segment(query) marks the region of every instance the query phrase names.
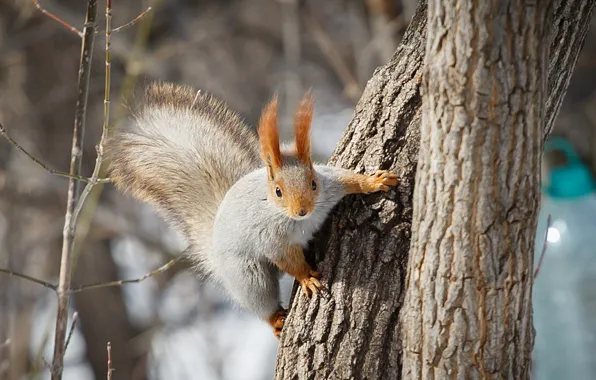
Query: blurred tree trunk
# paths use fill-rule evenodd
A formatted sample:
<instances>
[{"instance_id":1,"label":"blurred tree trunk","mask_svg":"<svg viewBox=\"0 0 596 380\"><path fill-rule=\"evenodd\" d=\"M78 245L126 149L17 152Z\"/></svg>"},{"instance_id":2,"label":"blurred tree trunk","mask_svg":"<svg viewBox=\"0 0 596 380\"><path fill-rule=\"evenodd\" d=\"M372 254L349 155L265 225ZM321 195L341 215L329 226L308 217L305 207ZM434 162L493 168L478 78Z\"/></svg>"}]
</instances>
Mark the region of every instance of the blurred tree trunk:
<instances>
[{"instance_id":1,"label":"blurred tree trunk","mask_svg":"<svg viewBox=\"0 0 596 380\"><path fill-rule=\"evenodd\" d=\"M533 249L539 199L548 52L547 4L522 0L505 0L472 4L471 0L431 1L428 11L427 44L422 90L421 140L413 202L414 206L410 254L402 323L403 339L403 379L490 378L526 379L530 377L533 340L532 313Z\"/></svg>"},{"instance_id":2,"label":"blurred tree trunk","mask_svg":"<svg viewBox=\"0 0 596 380\"><path fill-rule=\"evenodd\" d=\"M131 341L138 333L130 323L124 301L122 287L106 287L74 294L74 305L79 314L81 331L86 343L86 356L93 369L96 379L102 379L106 377L107 369L107 342L111 342L113 375L112 379L117 380L146 379L145 374L133 376L140 355L136 355ZM87 249L81 251L74 280L76 284L84 284L116 281L120 279L117 266L112 257L108 238L96 241L88 241L86 245Z\"/></svg>"},{"instance_id":3,"label":"blurred tree trunk","mask_svg":"<svg viewBox=\"0 0 596 380\"><path fill-rule=\"evenodd\" d=\"M413 191L420 139L422 65L426 47L427 1L421 1L400 46L389 63L378 69L367 85L350 124L331 159L329 164L370 172L378 168L389 169L398 173L401 179L398 190L383 195L355 196L345 200L336 209L314 243L311 251L329 289L327 295L308 300L300 293L296 293L279 345L276 379L399 379L401 374L402 341L399 322L399 313L404 300L407 265L410 245ZM548 93L544 129L547 133L551 130L569 83L570 76L586 36L595 0L554 0L548 9L552 12L548 74ZM500 352L488 352L484 358L476 357L479 363L501 363ZM526 203L511 210L510 216L532 215L536 210L526 210ZM426 325L404 326L434 334L431 320ZM525 56L513 58L515 64L524 65ZM526 294L518 298L527 304L530 299L527 287ZM517 328L528 327L529 321L522 322L519 316ZM513 337L520 337L529 331L515 330ZM519 350L528 350L532 339L525 339L526 347ZM514 296L522 291L519 284L509 284L517 286ZM460 8L461 16L472 11ZM480 336L467 336L478 343ZM510 133L521 133L522 125ZM487 287L486 279L475 278ZM504 361L513 354L505 351ZM530 241L524 241L526 249L532 245ZM497 57L492 60L504 60L510 57ZM520 180L516 185L530 186ZM522 252L515 252L516 257L522 258ZM531 267L531 263L525 262L525 268ZM526 156L531 153L526 145ZM461 54L455 48L452 54ZM518 94L522 98L530 94ZM424 360L436 360L440 356ZM526 231L524 236L534 233ZM525 163L535 165L535 161Z\"/></svg>"}]
</instances>

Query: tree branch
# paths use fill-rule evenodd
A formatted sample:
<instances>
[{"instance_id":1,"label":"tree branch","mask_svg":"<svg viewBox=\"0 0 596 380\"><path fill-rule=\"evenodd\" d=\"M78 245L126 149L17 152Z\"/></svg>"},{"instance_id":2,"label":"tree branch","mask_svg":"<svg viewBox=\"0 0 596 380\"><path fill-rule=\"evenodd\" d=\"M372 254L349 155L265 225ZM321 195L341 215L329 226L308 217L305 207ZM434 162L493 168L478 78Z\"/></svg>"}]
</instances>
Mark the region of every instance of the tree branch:
<instances>
[{"instance_id":1,"label":"tree branch","mask_svg":"<svg viewBox=\"0 0 596 380\"><path fill-rule=\"evenodd\" d=\"M134 88L134 84L141 72L131 67L138 65L138 57L139 53L146 45L150 33L154 12L150 12L143 18L136 36L132 52L127 63L127 74L121 87L120 100L123 101L131 94ZM74 256L76 261L79 252L79 248L86 239L89 231L89 227L94 215L101 195L103 190L103 185L94 186L83 207L80 211L79 218L77 225L77 234ZM117 129L119 123L123 120L124 116L123 112L116 112L114 119L115 125L112 125L111 129ZM162 0L152 0L152 9L157 9ZM106 176L106 168L104 164L100 169L100 176ZM123 111L122 107L118 110Z\"/></svg>"},{"instance_id":2,"label":"tree branch","mask_svg":"<svg viewBox=\"0 0 596 380\"><path fill-rule=\"evenodd\" d=\"M95 289L117 286L134 283L139 283L151 277L155 276L164 272L172 267L184 257L184 255L181 255L171 260L165 264L151 272L148 273L139 278L128 280L121 280L109 282L98 283L82 285L78 287L74 287L70 290L70 294L72 294L88 290Z\"/></svg>"},{"instance_id":3,"label":"tree branch","mask_svg":"<svg viewBox=\"0 0 596 380\"><path fill-rule=\"evenodd\" d=\"M69 293L71 278L71 261L75 238L75 225L74 212L79 199L79 182L71 178L69 181L67 203L64 226L62 251L58 289L58 310L56 320L55 342L52 366L52 380L60 380L62 376L65 350L65 339L69 306ZM75 176L80 175L87 104L95 32L97 11L97 0L89 0L87 6L85 28L84 28L79 68L78 91L78 97L75 115L70 168L69 174Z\"/></svg>"},{"instance_id":4,"label":"tree branch","mask_svg":"<svg viewBox=\"0 0 596 380\"><path fill-rule=\"evenodd\" d=\"M78 320L78 312L75 311L73 314L71 325L65 345L65 351L66 351L68 347L77 324Z\"/></svg>"},{"instance_id":5,"label":"tree branch","mask_svg":"<svg viewBox=\"0 0 596 380\"><path fill-rule=\"evenodd\" d=\"M537 265L535 267L534 276L534 280L537 278L543 261L546 251L548 247L548 237L549 229L551 225L551 216L550 213L547 217L547 221L545 233L543 242L543 246L539 258Z\"/></svg>"},{"instance_id":6,"label":"tree branch","mask_svg":"<svg viewBox=\"0 0 596 380\"><path fill-rule=\"evenodd\" d=\"M32 0L33 3L36 8L43 14L62 25L77 35L82 38L84 37L84 33L79 30L75 27L63 20L58 17L52 13L43 8L39 3L38 0Z\"/></svg>"},{"instance_id":7,"label":"tree branch","mask_svg":"<svg viewBox=\"0 0 596 380\"><path fill-rule=\"evenodd\" d=\"M149 13L152 9L152 7L149 7L146 9L136 17L132 20L112 30L111 33L117 33L129 27L134 25L138 22Z\"/></svg>"},{"instance_id":8,"label":"tree branch","mask_svg":"<svg viewBox=\"0 0 596 380\"><path fill-rule=\"evenodd\" d=\"M95 166L90 180L83 190L73 213L72 222L72 228L74 229L80 213L84 205L87 198L96 184L100 174L104 156L104 147L108 134L110 114L110 105L111 99L110 95L111 83L111 57L110 53L112 28L111 24L112 20L112 15L111 0L106 0L106 11L105 18L106 22L105 37L105 71L104 94L104 109L102 133L98 144L96 148L97 153Z\"/></svg>"},{"instance_id":9,"label":"tree branch","mask_svg":"<svg viewBox=\"0 0 596 380\"><path fill-rule=\"evenodd\" d=\"M111 352L111 342L108 342L107 345L107 380L111 380L113 371L114 371L111 366L112 365Z\"/></svg>"},{"instance_id":10,"label":"tree branch","mask_svg":"<svg viewBox=\"0 0 596 380\"><path fill-rule=\"evenodd\" d=\"M165 264L154 270L145 274L139 278L106 282L102 282L82 285L69 289L68 294L80 293L87 290L110 287L142 282L149 278L160 274L171 268L183 259L185 255L181 253L179 256L169 261ZM59 286L28 275L6 269L0 268L0 272L8 275L21 278L43 286L56 292Z\"/></svg>"},{"instance_id":11,"label":"tree branch","mask_svg":"<svg viewBox=\"0 0 596 380\"><path fill-rule=\"evenodd\" d=\"M28 275L16 272L6 269L0 268L0 273L3 273L8 275L21 278L43 286L54 291L57 291L57 285L44 281Z\"/></svg>"},{"instance_id":12,"label":"tree branch","mask_svg":"<svg viewBox=\"0 0 596 380\"><path fill-rule=\"evenodd\" d=\"M91 178L89 178L77 175L72 175L68 173L49 168L48 166L38 159L31 154L26 150L11 137L7 133L4 126L0 122L0 133L4 136L6 140L18 150L25 154L28 158L44 170L50 174L67 178L69 178L84 182L91 182ZM109 183L111 179L107 178L96 178L97 183Z\"/></svg>"}]
</instances>

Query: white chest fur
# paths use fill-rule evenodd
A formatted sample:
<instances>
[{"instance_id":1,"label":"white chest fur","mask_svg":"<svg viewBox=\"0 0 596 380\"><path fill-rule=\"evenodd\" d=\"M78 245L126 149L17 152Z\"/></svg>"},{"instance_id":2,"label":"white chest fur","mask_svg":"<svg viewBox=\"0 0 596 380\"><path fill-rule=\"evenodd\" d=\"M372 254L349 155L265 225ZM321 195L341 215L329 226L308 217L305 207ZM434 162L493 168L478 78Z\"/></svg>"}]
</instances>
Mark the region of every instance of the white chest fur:
<instances>
[{"instance_id":1,"label":"white chest fur","mask_svg":"<svg viewBox=\"0 0 596 380\"><path fill-rule=\"evenodd\" d=\"M313 234L319 229L325 220L328 212L315 210L311 216L303 220L297 222L293 224L288 233L290 237L290 241L294 244L298 244L304 247L306 247L308 243L312 238Z\"/></svg>"}]
</instances>

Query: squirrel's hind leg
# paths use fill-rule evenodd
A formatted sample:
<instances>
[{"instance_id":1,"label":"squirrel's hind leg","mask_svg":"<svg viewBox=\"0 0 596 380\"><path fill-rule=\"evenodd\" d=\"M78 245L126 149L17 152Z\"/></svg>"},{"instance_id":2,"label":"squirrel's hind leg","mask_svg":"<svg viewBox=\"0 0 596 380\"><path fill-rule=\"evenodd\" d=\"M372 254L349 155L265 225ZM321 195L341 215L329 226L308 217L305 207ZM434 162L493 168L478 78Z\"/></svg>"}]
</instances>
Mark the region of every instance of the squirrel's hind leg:
<instances>
[{"instance_id":1,"label":"squirrel's hind leg","mask_svg":"<svg viewBox=\"0 0 596 380\"><path fill-rule=\"evenodd\" d=\"M269 317L268 322L272 327L273 329L274 335L278 338L280 337L283 326L284 326L288 311L280 306L278 311Z\"/></svg>"},{"instance_id":2,"label":"squirrel's hind leg","mask_svg":"<svg viewBox=\"0 0 596 380\"><path fill-rule=\"evenodd\" d=\"M274 333L278 338L284 325L287 311L280 306L279 295L279 281L278 269L270 263L254 260L250 260L245 257L241 260L232 259L226 262L219 272L223 285L234 301L243 308L255 314L268 323L273 327Z\"/></svg>"}]
</instances>

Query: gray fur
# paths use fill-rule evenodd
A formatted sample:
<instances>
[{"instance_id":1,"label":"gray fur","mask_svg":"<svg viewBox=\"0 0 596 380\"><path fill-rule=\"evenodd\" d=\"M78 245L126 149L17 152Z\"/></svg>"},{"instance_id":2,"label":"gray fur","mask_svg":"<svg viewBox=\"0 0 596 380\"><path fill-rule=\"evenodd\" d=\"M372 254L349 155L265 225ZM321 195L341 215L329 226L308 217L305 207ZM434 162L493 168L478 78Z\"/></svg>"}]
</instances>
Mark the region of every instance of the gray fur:
<instances>
[{"instance_id":1,"label":"gray fur","mask_svg":"<svg viewBox=\"0 0 596 380\"><path fill-rule=\"evenodd\" d=\"M223 103L207 94L200 94L197 98L195 91L188 87L164 83L150 85L147 91L145 102L135 114L135 118L123 130L118 132L107 142L107 154L110 160L110 176L117 187L127 193L154 206L163 217L178 231L183 234L190 245L189 256L198 264L203 275L211 274L213 266L207 253L211 244L212 227L217 208L230 187L243 176L261 166L257 136Z\"/></svg>"},{"instance_id":2,"label":"gray fur","mask_svg":"<svg viewBox=\"0 0 596 380\"><path fill-rule=\"evenodd\" d=\"M214 272L235 301L245 308L264 318L270 317L278 308L279 302L278 269L271 263L274 256L287 251L288 245L297 244L305 248L315 232L319 229L331 210L345 196L345 190L338 176L349 172L343 169L319 165L315 165L319 193L314 211L307 217L300 220L291 219L285 212L267 198L267 171L263 168L252 172L241 179L229 190L219 208L215 219L210 262L215 264Z\"/></svg>"},{"instance_id":3,"label":"gray fur","mask_svg":"<svg viewBox=\"0 0 596 380\"><path fill-rule=\"evenodd\" d=\"M133 121L108 141L107 154L111 161L110 176L117 187L127 193L154 206L174 228L183 234L190 245L187 251L205 275L210 275L223 285L238 304L266 320L279 309L279 281L280 271L273 263L274 256L287 252L288 245L297 244L306 247L314 232L318 230L331 210L346 193L339 176L348 176L352 173L344 169L315 165L318 193L311 214L299 220L290 218L285 209L268 198L268 184L266 168L261 168L258 139L255 133L250 131L238 116L218 100L206 94L197 95L191 88L158 82L148 88L145 103L136 113ZM307 167L288 155L284 155L284 167L280 174L293 191L304 192L312 191L310 181L305 181Z\"/></svg>"}]
</instances>

